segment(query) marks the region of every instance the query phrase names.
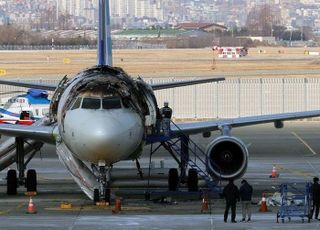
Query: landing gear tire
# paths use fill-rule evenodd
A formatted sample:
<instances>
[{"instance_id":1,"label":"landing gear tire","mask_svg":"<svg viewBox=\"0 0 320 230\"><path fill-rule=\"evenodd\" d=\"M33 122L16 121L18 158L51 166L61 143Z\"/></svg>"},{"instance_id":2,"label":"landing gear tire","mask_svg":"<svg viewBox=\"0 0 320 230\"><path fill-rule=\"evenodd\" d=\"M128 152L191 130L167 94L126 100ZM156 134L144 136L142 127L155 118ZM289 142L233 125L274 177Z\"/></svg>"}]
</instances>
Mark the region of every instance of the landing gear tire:
<instances>
[{"instance_id":1,"label":"landing gear tire","mask_svg":"<svg viewBox=\"0 0 320 230\"><path fill-rule=\"evenodd\" d=\"M37 175L35 170L33 169L31 169L27 171L26 185L27 191L28 192L36 192L37 190Z\"/></svg>"},{"instance_id":2,"label":"landing gear tire","mask_svg":"<svg viewBox=\"0 0 320 230\"><path fill-rule=\"evenodd\" d=\"M107 201L110 205L111 203L110 204L111 200L111 192L110 188L106 188L105 191L105 198L104 196L106 203Z\"/></svg>"},{"instance_id":3,"label":"landing gear tire","mask_svg":"<svg viewBox=\"0 0 320 230\"><path fill-rule=\"evenodd\" d=\"M94 198L93 201L94 199L94 204L95 204L100 201L100 197L99 190L98 189L94 189L94 195L93 193Z\"/></svg>"},{"instance_id":4,"label":"landing gear tire","mask_svg":"<svg viewBox=\"0 0 320 230\"><path fill-rule=\"evenodd\" d=\"M17 180L17 175L16 170L12 170L12 169L7 172L7 194L10 195L16 195L17 193L17 185L18 187Z\"/></svg>"},{"instance_id":5,"label":"landing gear tire","mask_svg":"<svg viewBox=\"0 0 320 230\"><path fill-rule=\"evenodd\" d=\"M168 187L169 191L177 191L179 179L178 174L178 170L176 168L172 168L169 170L168 181Z\"/></svg>"},{"instance_id":6,"label":"landing gear tire","mask_svg":"<svg viewBox=\"0 0 320 230\"><path fill-rule=\"evenodd\" d=\"M189 169L188 176L188 184L187 182L188 187L188 191L191 192L197 192L198 190L198 178L197 171L194 169Z\"/></svg>"}]
</instances>

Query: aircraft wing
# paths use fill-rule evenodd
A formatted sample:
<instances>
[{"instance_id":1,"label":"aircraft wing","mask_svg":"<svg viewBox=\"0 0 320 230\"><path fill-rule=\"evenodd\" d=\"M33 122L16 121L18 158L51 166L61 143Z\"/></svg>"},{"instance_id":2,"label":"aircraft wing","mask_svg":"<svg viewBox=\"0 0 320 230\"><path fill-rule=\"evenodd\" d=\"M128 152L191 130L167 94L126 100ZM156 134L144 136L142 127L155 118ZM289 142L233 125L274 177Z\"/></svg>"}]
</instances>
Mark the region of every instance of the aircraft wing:
<instances>
[{"instance_id":1,"label":"aircraft wing","mask_svg":"<svg viewBox=\"0 0 320 230\"><path fill-rule=\"evenodd\" d=\"M218 130L224 126L231 127L229 128L247 126L265 123L269 123L273 122L300 119L320 116L320 110L315 110L313 111L299 112L285 113L266 115L254 116L242 117L238 118L221 120L213 121L195 122L191 123L182 123L174 125L171 125L172 135L178 135L181 130L185 135L189 135L207 132Z\"/></svg>"},{"instance_id":2,"label":"aircraft wing","mask_svg":"<svg viewBox=\"0 0 320 230\"><path fill-rule=\"evenodd\" d=\"M223 81L226 79L222 77L219 78L209 78L197 80L183 81L165 83L157 84L152 84L151 86L153 90L159 90L172 88L186 86L198 84L208 83L211 82Z\"/></svg>"},{"instance_id":3,"label":"aircraft wing","mask_svg":"<svg viewBox=\"0 0 320 230\"><path fill-rule=\"evenodd\" d=\"M221 77L219 78L209 78L197 80L184 81L155 84L151 85L152 89L155 90L167 89L172 88L186 86L205 83L221 81L225 80L225 78ZM0 84L16 86L20 87L33 88L51 91L55 91L57 85L48 84L32 83L25 82L21 81L0 80Z\"/></svg>"},{"instance_id":4,"label":"aircraft wing","mask_svg":"<svg viewBox=\"0 0 320 230\"><path fill-rule=\"evenodd\" d=\"M28 139L31 139L53 144L55 143L55 136L54 132L55 126L39 126L33 125L29 126L29 125L8 124L7 124L1 124L0 127L0 134L8 136L21 137Z\"/></svg>"},{"instance_id":5,"label":"aircraft wing","mask_svg":"<svg viewBox=\"0 0 320 230\"><path fill-rule=\"evenodd\" d=\"M18 81L12 81L4 80L0 80L0 84L16 86L30 88L43 89L41 90L55 91L55 90L57 86L58 85L42 84L34 83L30 83Z\"/></svg>"}]
</instances>

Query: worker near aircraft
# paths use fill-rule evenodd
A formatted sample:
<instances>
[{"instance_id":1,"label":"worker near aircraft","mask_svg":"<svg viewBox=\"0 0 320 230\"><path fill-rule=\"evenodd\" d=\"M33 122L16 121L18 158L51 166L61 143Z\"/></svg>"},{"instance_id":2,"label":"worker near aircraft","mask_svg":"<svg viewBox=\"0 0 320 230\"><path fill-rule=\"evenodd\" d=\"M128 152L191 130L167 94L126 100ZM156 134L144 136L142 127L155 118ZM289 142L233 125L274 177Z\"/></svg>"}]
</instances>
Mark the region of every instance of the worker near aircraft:
<instances>
[{"instance_id":1,"label":"worker near aircraft","mask_svg":"<svg viewBox=\"0 0 320 230\"><path fill-rule=\"evenodd\" d=\"M233 183L233 179L230 179L228 184L224 187L222 196L225 198L226 204L224 215L224 222L227 222L229 210L231 206L231 210L232 212L231 215L231 221L232 223L236 223L236 219L235 221L236 215L236 205L238 200L239 202L239 190L237 186Z\"/></svg>"},{"instance_id":2,"label":"worker near aircraft","mask_svg":"<svg viewBox=\"0 0 320 230\"><path fill-rule=\"evenodd\" d=\"M318 219L320 203L320 191L319 178L314 176L313 181L314 182L311 187L311 191L310 191L312 194L313 205L310 216L312 219L313 213L314 211L315 213L315 219L319 220L320 222L320 219Z\"/></svg>"},{"instance_id":3,"label":"worker near aircraft","mask_svg":"<svg viewBox=\"0 0 320 230\"><path fill-rule=\"evenodd\" d=\"M247 214L248 217L247 222L251 221L251 202L253 190L252 186L245 180L242 180L241 183L240 192L240 196L242 208L242 217L243 217L241 222L244 222Z\"/></svg>"},{"instance_id":4,"label":"worker near aircraft","mask_svg":"<svg viewBox=\"0 0 320 230\"><path fill-rule=\"evenodd\" d=\"M162 130L164 135L166 136L170 136L170 122L172 115L172 110L169 106L169 104L166 100L164 103L164 107L160 109L160 113L162 118Z\"/></svg>"}]
</instances>

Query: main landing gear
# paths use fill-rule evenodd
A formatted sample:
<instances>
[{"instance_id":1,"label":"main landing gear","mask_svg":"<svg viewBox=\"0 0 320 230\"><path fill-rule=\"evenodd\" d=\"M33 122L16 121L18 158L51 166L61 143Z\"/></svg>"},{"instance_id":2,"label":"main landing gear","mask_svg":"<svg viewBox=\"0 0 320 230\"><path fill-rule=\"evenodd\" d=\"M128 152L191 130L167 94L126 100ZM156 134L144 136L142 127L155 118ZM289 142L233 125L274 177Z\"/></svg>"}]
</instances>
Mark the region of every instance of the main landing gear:
<instances>
[{"instance_id":1,"label":"main landing gear","mask_svg":"<svg viewBox=\"0 0 320 230\"><path fill-rule=\"evenodd\" d=\"M27 188L27 192L36 192L37 190L37 175L35 170L30 168L27 172L27 176L25 178L25 170L27 165L30 161L37 151L37 149L34 150L26 161L25 160L24 158L25 154L24 149L24 145L25 143L23 138L17 137L15 142L16 146L16 157L17 171L13 169L8 170L7 175L7 194L10 195L16 195L17 193L17 189L18 187L23 185ZM18 174L17 176L17 172L18 170Z\"/></svg>"},{"instance_id":2,"label":"main landing gear","mask_svg":"<svg viewBox=\"0 0 320 230\"><path fill-rule=\"evenodd\" d=\"M110 204L111 199L110 180L110 174L112 167L113 166L106 166L104 162L99 162L98 168L97 169L99 174L98 176L99 188L95 188L94 191L94 203L101 201L104 201L109 203Z\"/></svg>"}]
</instances>

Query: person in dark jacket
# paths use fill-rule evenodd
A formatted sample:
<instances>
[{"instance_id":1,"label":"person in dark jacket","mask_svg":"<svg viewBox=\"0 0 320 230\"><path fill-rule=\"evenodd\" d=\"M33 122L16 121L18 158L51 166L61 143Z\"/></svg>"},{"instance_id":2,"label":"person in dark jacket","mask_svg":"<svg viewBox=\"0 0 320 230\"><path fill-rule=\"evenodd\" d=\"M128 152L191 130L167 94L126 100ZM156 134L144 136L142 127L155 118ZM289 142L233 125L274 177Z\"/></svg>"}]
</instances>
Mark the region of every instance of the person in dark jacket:
<instances>
[{"instance_id":1,"label":"person in dark jacket","mask_svg":"<svg viewBox=\"0 0 320 230\"><path fill-rule=\"evenodd\" d=\"M315 219L319 220L320 222L320 219L318 219L320 203L320 190L319 179L318 177L314 177L313 180L314 183L312 184L311 189L313 203L313 207L310 215L312 219L313 213L315 210Z\"/></svg>"},{"instance_id":2,"label":"person in dark jacket","mask_svg":"<svg viewBox=\"0 0 320 230\"><path fill-rule=\"evenodd\" d=\"M236 219L235 221L236 215L236 205L238 200L239 202L239 190L237 186L235 185L234 184L232 179L230 179L228 184L224 187L223 192L223 197L225 198L226 202L226 206L224 214L224 222L227 222L229 210L231 206L231 209L232 213L231 217L231 221L232 223L236 223Z\"/></svg>"},{"instance_id":3,"label":"person in dark jacket","mask_svg":"<svg viewBox=\"0 0 320 230\"><path fill-rule=\"evenodd\" d=\"M164 107L160 109L160 113L162 117L162 129L164 136L170 137L170 123L172 115L172 110L169 106L169 104L166 100L164 103Z\"/></svg>"},{"instance_id":4,"label":"person in dark jacket","mask_svg":"<svg viewBox=\"0 0 320 230\"><path fill-rule=\"evenodd\" d=\"M240 188L240 196L242 207L242 222L244 222L246 217L247 214L248 216L247 222L251 221L251 202L253 190L252 186L245 180L242 180L241 183L242 184Z\"/></svg>"}]
</instances>

